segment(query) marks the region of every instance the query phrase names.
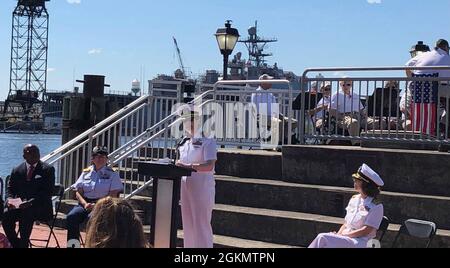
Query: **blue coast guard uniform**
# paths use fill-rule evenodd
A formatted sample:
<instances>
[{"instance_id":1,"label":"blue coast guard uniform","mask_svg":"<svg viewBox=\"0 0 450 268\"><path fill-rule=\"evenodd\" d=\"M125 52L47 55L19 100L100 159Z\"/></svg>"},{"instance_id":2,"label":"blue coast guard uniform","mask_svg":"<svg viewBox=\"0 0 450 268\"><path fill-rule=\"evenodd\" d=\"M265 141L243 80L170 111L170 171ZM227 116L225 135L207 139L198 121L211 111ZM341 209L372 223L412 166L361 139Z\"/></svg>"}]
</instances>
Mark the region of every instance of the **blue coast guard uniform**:
<instances>
[{"instance_id":1,"label":"blue coast guard uniform","mask_svg":"<svg viewBox=\"0 0 450 268\"><path fill-rule=\"evenodd\" d=\"M359 194L352 197L346 209L347 213L345 219L344 230L342 235L331 233L325 233L319 234L315 240L311 244L308 248L367 248L368 242L376 237L376 232L380 227L384 214L384 209L382 204L374 203L374 199L370 196L365 199ZM369 183L373 183L379 187L384 186L384 183L380 176L368 166L365 163L353 177L365 181ZM345 235L349 233L363 228L364 226L368 226L374 229L371 233L364 237L352 238Z\"/></svg>"},{"instance_id":2,"label":"blue coast guard uniform","mask_svg":"<svg viewBox=\"0 0 450 268\"><path fill-rule=\"evenodd\" d=\"M91 200L96 201L104 197L108 196L110 192L115 191L119 191L123 190L123 186L120 178L118 173L114 171L111 167L107 166L104 167L98 171L95 171L95 167L92 166L82 171L83 172L77 181L72 187L75 190L83 192L83 196L87 201Z\"/></svg>"},{"instance_id":3,"label":"blue coast guard uniform","mask_svg":"<svg viewBox=\"0 0 450 268\"><path fill-rule=\"evenodd\" d=\"M91 166L91 167L84 169L78 180L76 182L71 188L76 191L82 194L83 198L89 203L96 203L98 200L108 196L112 192L116 191L123 192L123 186L119 174L107 165L99 170L95 170L95 165ZM80 235L79 226L82 223L88 218L91 211L87 211L80 203L67 215L67 228L68 232L67 239L69 241L74 239L78 240ZM107 155L106 151L100 151L99 154Z\"/></svg>"}]
</instances>

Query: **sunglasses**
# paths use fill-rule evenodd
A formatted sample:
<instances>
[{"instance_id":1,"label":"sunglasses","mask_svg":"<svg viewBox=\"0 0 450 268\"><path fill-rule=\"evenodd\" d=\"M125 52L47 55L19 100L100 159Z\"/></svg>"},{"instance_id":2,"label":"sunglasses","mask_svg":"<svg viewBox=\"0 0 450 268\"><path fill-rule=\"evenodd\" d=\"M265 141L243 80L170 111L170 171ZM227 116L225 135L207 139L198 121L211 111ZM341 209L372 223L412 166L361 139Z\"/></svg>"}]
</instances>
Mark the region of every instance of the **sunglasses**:
<instances>
[{"instance_id":1,"label":"sunglasses","mask_svg":"<svg viewBox=\"0 0 450 268\"><path fill-rule=\"evenodd\" d=\"M94 148L92 152L95 154L95 153L102 152L107 152L108 150L109 149L105 146L100 147L102 146L100 146L98 146Z\"/></svg>"},{"instance_id":2,"label":"sunglasses","mask_svg":"<svg viewBox=\"0 0 450 268\"><path fill-rule=\"evenodd\" d=\"M347 83L343 84L343 86L352 86L352 84L350 83Z\"/></svg>"}]
</instances>

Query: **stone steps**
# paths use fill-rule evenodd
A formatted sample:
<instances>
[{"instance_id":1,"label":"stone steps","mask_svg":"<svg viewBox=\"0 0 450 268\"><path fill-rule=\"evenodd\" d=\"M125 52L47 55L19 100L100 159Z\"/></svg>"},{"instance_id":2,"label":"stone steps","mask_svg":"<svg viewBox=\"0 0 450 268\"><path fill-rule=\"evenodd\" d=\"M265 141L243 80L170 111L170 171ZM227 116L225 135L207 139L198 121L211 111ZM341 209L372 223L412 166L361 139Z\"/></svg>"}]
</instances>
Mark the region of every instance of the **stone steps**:
<instances>
[{"instance_id":1,"label":"stone steps","mask_svg":"<svg viewBox=\"0 0 450 268\"><path fill-rule=\"evenodd\" d=\"M320 146L284 146L283 151L283 180L294 183L346 187L353 187L351 177L364 162L379 173L385 182L384 191L450 197L450 154L437 152L404 150L384 149L374 149L354 147Z\"/></svg>"},{"instance_id":2,"label":"stone steps","mask_svg":"<svg viewBox=\"0 0 450 268\"><path fill-rule=\"evenodd\" d=\"M391 225L382 243L383 247L390 247L399 229L399 223L409 218L416 218L435 222L439 229L438 233L433 242L432 247L450 247L450 172L447 172L447 155L438 153L338 147L302 146L289 146L283 149L283 154L277 152L220 150L216 169L217 173L216 180L216 205L214 209L212 222L215 235L215 244L219 247L307 247L318 233L337 231L343 222L345 207L353 194L351 175L362 163L367 163L380 173L386 183L380 198L385 208L385 213L395 224ZM146 224L150 222L152 187L148 187L131 201ZM137 175L136 164L140 159L129 159L121 174L127 176L125 187L136 189L143 184L143 177ZM400 239L400 246L424 247L423 241ZM73 204L69 202L63 205L66 214ZM183 237L179 232L179 243ZM129 183L132 178L135 182Z\"/></svg>"},{"instance_id":3,"label":"stone steps","mask_svg":"<svg viewBox=\"0 0 450 268\"><path fill-rule=\"evenodd\" d=\"M318 233L328 232L339 229L344 220L340 218L304 213L242 207L222 205L216 205L213 218L214 233L227 236L232 234L236 237L245 237L248 239L257 239L266 242L304 247L311 243ZM450 247L450 231L446 230L439 230L430 247L442 248L446 248ZM382 247L391 247L393 241L399 229L399 225L391 225L382 242ZM425 247L423 241L416 241L403 238L399 240L399 246L416 247Z\"/></svg>"},{"instance_id":4,"label":"stone steps","mask_svg":"<svg viewBox=\"0 0 450 268\"><path fill-rule=\"evenodd\" d=\"M297 184L271 180L265 180L249 179L217 175L216 178L216 203L250 207L261 208L318 214L322 215L340 217L345 217L345 209L352 196L357 193L352 188ZM390 192L383 192L379 199L383 203L385 210L385 215L389 217L393 223L401 223L410 218L424 219L435 222L439 228L450 229L450 197L430 196Z\"/></svg>"},{"instance_id":5,"label":"stone steps","mask_svg":"<svg viewBox=\"0 0 450 268\"><path fill-rule=\"evenodd\" d=\"M345 209L350 199L356 192L351 188L342 187L298 184L272 180L252 179L216 175L216 202L222 204L261 208L318 214L337 217L345 217ZM388 192L383 192L379 199L383 203L385 210L385 215L389 217L391 221L399 224L410 218L424 219L435 222L439 228L450 229L450 197L420 195L404 193ZM150 186L133 199L140 197L144 200L152 195L152 187ZM141 204L137 209L144 210Z\"/></svg>"},{"instance_id":6,"label":"stone steps","mask_svg":"<svg viewBox=\"0 0 450 268\"><path fill-rule=\"evenodd\" d=\"M287 211L256 208L218 204L214 207L212 224L216 236L238 238L255 242L267 243L275 245L291 247L306 247L315 238L318 233L327 232L338 230L343 222L342 218L306 213ZM446 230L439 230L437 235L433 242L432 247L450 247L450 231ZM395 236L399 229L399 225L391 225L383 241L383 247L390 247ZM75 205L73 201L64 201L65 205L62 215L68 212L71 206ZM408 241L408 247L421 247L420 241L413 244ZM65 227L64 218L57 222L59 227ZM403 243L401 239L400 246Z\"/></svg>"}]
</instances>

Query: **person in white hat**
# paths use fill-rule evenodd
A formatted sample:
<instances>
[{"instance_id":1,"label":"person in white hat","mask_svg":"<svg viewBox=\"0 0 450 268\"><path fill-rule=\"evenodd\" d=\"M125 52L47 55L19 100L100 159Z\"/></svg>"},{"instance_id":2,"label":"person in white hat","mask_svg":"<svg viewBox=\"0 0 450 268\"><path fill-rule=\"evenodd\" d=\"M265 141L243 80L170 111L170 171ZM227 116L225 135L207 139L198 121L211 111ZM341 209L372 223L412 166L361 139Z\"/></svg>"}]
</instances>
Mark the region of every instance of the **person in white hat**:
<instances>
[{"instance_id":1,"label":"person in white hat","mask_svg":"<svg viewBox=\"0 0 450 268\"><path fill-rule=\"evenodd\" d=\"M440 70L406 70L407 77L431 77L436 76L444 80L437 84L438 89L436 94L434 82L431 89L424 85L427 81L416 81L416 83L411 83L410 91L402 97L403 100L401 106L402 111L406 116L404 125L406 130L410 130L420 132L431 135L440 135L437 131L439 128L437 122L441 121L445 115L446 101L450 96L450 82L446 78L450 78L450 70L446 69ZM449 42L444 39L439 39L436 43L436 47L432 51L426 52L412 59L406 63L406 67L423 67L446 66L450 66L450 49ZM437 117L433 112L431 116L426 116L428 109L437 110ZM435 98L442 99L436 103L433 101L427 101ZM440 127L441 132L446 127ZM431 94L430 98L426 97ZM440 109L441 105L444 109Z\"/></svg>"},{"instance_id":2,"label":"person in white hat","mask_svg":"<svg viewBox=\"0 0 450 268\"><path fill-rule=\"evenodd\" d=\"M384 213L383 205L374 202L380 193L380 188L385 185L380 176L367 165L363 164L359 169L357 173L353 175L354 185L355 189L359 194L352 197L347 208L347 213L344 224L337 233L325 233L319 234L315 240L311 244L308 248L367 248L370 240L374 239L383 219Z\"/></svg>"},{"instance_id":3,"label":"person in white hat","mask_svg":"<svg viewBox=\"0 0 450 268\"><path fill-rule=\"evenodd\" d=\"M272 83L269 81L275 79L267 74L266 73L258 78L261 81L260 86L256 89L257 93L253 93L251 97L251 103L253 103L256 109L259 124L260 138L264 140L270 140L270 145L277 145L282 143L281 140L287 141L289 118L283 115L280 110L281 103L278 102L276 97L270 92L265 92L272 89ZM293 117L291 120L291 129L295 129L297 126L297 121Z\"/></svg>"},{"instance_id":4,"label":"person in white hat","mask_svg":"<svg viewBox=\"0 0 450 268\"><path fill-rule=\"evenodd\" d=\"M257 93L253 93L251 96L251 103L253 103L256 108L257 115L260 134L260 138L264 140L271 138L274 143L278 144L279 137L272 135L273 132L276 136L279 132L278 130L279 124L279 105L277 100L275 96L270 92L265 92L271 90L273 84L269 81L274 79L274 78L266 74L259 77L260 82L261 80L260 86L256 89Z\"/></svg>"},{"instance_id":5,"label":"person in white hat","mask_svg":"<svg viewBox=\"0 0 450 268\"><path fill-rule=\"evenodd\" d=\"M261 82L260 86L256 89L257 93L252 94L251 98L251 102L255 104L257 109L258 115L263 115L269 117L274 117L278 118L279 113L278 104L276 97L271 93L265 92L272 88L270 81L274 78L264 73L259 79Z\"/></svg>"},{"instance_id":6,"label":"person in white hat","mask_svg":"<svg viewBox=\"0 0 450 268\"><path fill-rule=\"evenodd\" d=\"M215 139L203 137L201 125L201 115L196 112L189 112L186 114L181 115L186 136L177 146L179 157L176 165L193 169L197 172L192 173L190 177L183 177L181 183L181 204L182 220L184 235L184 248L213 248L213 233L211 224L213 208L215 203L215 183L214 176L217 157L217 144Z\"/></svg>"}]
</instances>

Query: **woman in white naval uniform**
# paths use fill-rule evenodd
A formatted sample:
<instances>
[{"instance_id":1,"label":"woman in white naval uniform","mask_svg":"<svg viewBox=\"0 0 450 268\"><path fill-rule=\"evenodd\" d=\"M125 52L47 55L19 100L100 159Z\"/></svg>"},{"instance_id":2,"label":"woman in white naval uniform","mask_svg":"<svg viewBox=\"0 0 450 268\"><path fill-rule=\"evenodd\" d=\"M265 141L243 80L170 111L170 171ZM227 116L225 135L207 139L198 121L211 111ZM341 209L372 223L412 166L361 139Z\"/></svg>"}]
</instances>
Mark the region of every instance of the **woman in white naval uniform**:
<instances>
[{"instance_id":1,"label":"woman in white naval uniform","mask_svg":"<svg viewBox=\"0 0 450 268\"><path fill-rule=\"evenodd\" d=\"M345 223L337 233L319 234L315 240L311 244L308 248L367 248L370 240L374 239L383 219L384 213L383 205L375 203L374 201L380 193L380 187L384 186L384 183L380 176L368 166L364 164L353 177L355 189L360 193L352 197L347 208L347 214L345 218Z\"/></svg>"},{"instance_id":2,"label":"woman in white naval uniform","mask_svg":"<svg viewBox=\"0 0 450 268\"><path fill-rule=\"evenodd\" d=\"M217 149L216 140L203 137L202 134L197 135L194 133L202 133L198 122L200 122L198 114L193 113L184 118L184 128L187 136L179 147L179 152L180 158L176 165L191 168L197 170L189 177L183 177L181 183L181 200L182 220L184 235L184 248L213 248L213 235L211 223L212 213L215 201L215 182L214 178L215 168L215 163L217 159Z\"/></svg>"}]
</instances>

